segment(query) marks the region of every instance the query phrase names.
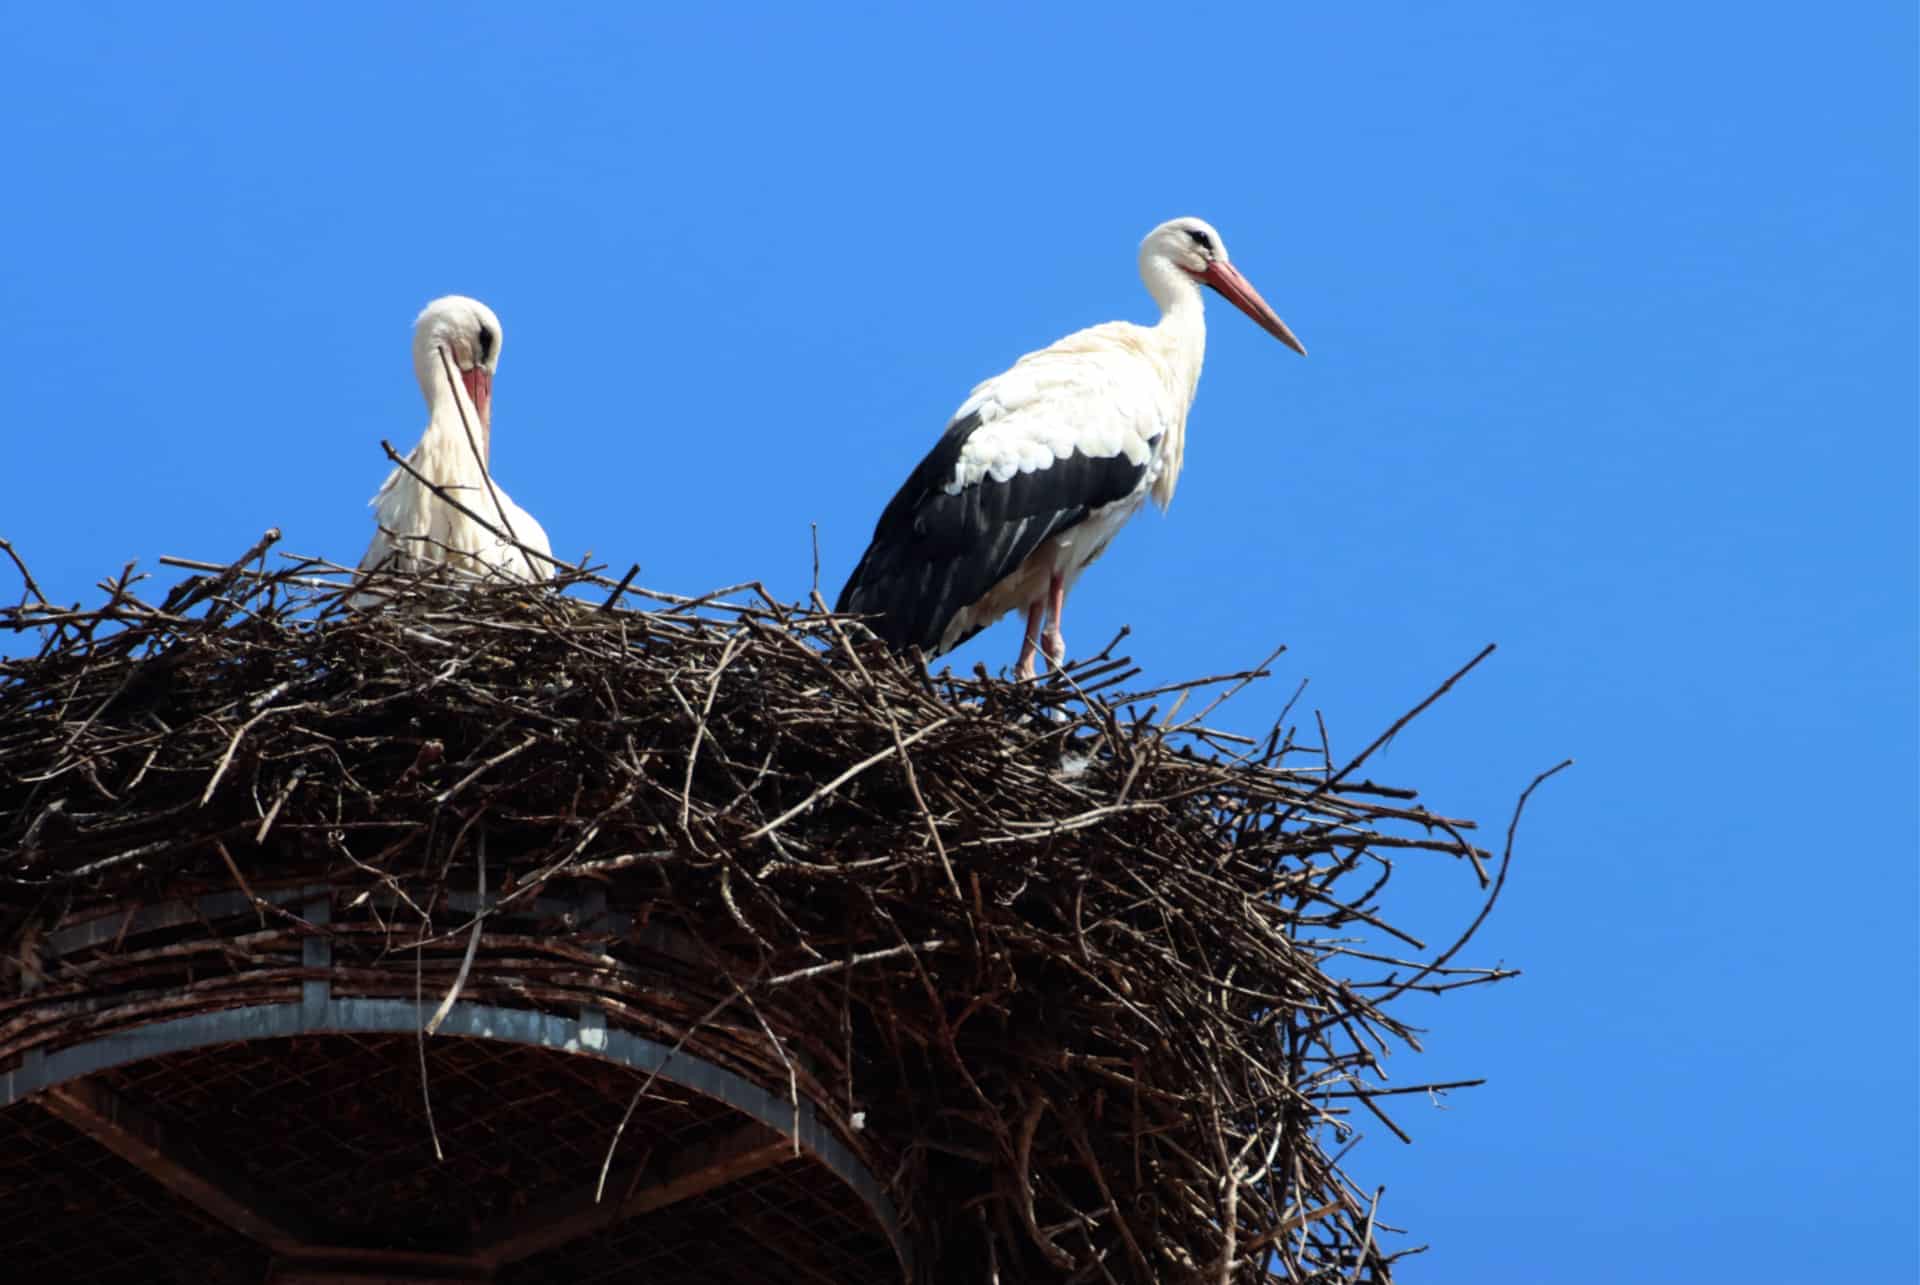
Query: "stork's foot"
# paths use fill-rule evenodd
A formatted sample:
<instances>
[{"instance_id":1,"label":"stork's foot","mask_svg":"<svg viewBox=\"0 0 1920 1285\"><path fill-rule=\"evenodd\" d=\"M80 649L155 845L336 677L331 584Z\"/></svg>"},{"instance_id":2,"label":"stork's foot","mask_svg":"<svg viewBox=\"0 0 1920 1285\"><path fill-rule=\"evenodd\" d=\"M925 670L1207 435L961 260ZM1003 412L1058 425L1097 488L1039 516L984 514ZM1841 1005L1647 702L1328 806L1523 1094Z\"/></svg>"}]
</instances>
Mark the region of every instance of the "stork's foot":
<instances>
[{"instance_id":1,"label":"stork's foot","mask_svg":"<svg viewBox=\"0 0 1920 1285\"><path fill-rule=\"evenodd\" d=\"M1044 636L1043 645L1051 669L1058 670L1062 668L1065 652L1065 645L1063 636L1057 628L1051 628Z\"/></svg>"}]
</instances>

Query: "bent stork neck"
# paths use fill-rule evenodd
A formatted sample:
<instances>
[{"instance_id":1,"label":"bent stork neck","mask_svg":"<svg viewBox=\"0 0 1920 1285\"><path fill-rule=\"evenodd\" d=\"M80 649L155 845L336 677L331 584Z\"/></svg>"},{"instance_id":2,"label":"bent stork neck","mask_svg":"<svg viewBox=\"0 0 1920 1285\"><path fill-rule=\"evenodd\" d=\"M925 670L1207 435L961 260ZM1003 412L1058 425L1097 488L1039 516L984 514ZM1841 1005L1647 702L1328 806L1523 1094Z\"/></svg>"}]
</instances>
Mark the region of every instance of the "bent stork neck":
<instances>
[{"instance_id":1,"label":"bent stork neck","mask_svg":"<svg viewBox=\"0 0 1920 1285\"><path fill-rule=\"evenodd\" d=\"M468 453L467 428L471 428L483 469L490 456L490 426L482 419L459 377L460 373L450 354L442 357L442 349L433 346L416 353L416 374L430 414L429 432L447 433L462 454Z\"/></svg>"},{"instance_id":2,"label":"bent stork neck","mask_svg":"<svg viewBox=\"0 0 1920 1285\"><path fill-rule=\"evenodd\" d=\"M1161 319L1152 329L1171 380L1190 404L1197 385L1204 357L1205 337L1204 307L1200 285L1194 278L1165 259L1156 257L1141 264L1141 274L1150 293L1161 310Z\"/></svg>"}]
</instances>

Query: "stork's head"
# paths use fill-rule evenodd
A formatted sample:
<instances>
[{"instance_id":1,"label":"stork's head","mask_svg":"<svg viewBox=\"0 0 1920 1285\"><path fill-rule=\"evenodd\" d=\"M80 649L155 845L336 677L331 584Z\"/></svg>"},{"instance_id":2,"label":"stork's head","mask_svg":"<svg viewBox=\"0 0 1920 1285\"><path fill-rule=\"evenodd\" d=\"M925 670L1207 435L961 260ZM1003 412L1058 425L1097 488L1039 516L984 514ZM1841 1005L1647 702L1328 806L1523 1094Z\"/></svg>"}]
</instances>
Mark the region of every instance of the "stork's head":
<instances>
[{"instance_id":1,"label":"stork's head","mask_svg":"<svg viewBox=\"0 0 1920 1285\"><path fill-rule=\"evenodd\" d=\"M1140 271L1151 289L1171 271L1216 290L1268 332L1300 354L1306 355L1305 348L1255 289L1231 264L1223 239L1211 225L1196 217L1181 217L1162 224L1147 235L1140 248Z\"/></svg>"},{"instance_id":2,"label":"stork's head","mask_svg":"<svg viewBox=\"0 0 1920 1285\"><path fill-rule=\"evenodd\" d=\"M446 296L429 303L414 323L413 357L417 378L431 401L431 391L443 377L441 352L466 389L483 427L490 425L491 378L498 363L503 334L499 319L485 304L465 296Z\"/></svg>"}]
</instances>

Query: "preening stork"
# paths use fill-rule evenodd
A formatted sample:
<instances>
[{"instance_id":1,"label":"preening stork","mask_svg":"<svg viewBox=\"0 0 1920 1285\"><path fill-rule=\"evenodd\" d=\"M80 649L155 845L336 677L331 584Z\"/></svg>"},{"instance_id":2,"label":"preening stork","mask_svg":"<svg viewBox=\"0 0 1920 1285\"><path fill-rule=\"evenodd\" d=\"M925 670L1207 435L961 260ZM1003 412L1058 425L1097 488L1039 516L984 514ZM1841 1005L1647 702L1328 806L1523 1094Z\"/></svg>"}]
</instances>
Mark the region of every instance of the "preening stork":
<instances>
[{"instance_id":1,"label":"preening stork","mask_svg":"<svg viewBox=\"0 0 1920 1285\"><path fill-rule=\"evenodd\" d=\"M1027 613L1016 676L1032 677L1039 646L1057 669L1065 653L1061 619L1068 590L1150 495L1164 510L1173 496L1183 459L1186 420L1201 370L1205 337L1201 285L1210 287L1303 357L1306 350L1250 283L1232 266L1220 236L1208 223L1190 216L1163 223L1145 238L1139 252L1139 272L1162 313L1154 327L1115 322L1088 328L1019 359L1009 370L978 385L883 512L868 549L839 595L836 611L870 614L869 627L895 650L917 645L930 656L952 649L1011 610Z\"/></svg>"},{"instance_id":2,"label":"preening stork","mask_svg":"<svg viewBox=\"0 0 1920 1285\"><path fill-rule=\"evenodd\" d=\"M409 467L484 520L483 524L425 486L404 468L396 467L373 500L378 529L359 565L362 574L382 565L409 571L444 563L478 576L538 582L549 577L549 564L515 546L515 542L550 556L549 539L540 524L511 500L490 476L491 385L500 355L502 332L499 320L486 305L464 296L447 296L430 302L416 320L412 348L414 370L429 409L429 424L407 460Z\"/></svg>"}]
</instances>

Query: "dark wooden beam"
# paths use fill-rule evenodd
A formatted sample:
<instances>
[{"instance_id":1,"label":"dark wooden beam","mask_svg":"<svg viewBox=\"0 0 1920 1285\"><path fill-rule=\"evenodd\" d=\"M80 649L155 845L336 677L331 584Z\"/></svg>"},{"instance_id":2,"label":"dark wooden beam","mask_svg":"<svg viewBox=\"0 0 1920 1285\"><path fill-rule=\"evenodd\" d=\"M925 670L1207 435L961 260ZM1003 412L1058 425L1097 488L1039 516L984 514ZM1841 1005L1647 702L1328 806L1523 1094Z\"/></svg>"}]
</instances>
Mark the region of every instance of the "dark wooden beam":
<instances>
[{"instance_id":1,"label":"dark wooden beam","mask_svg":"<svg viewBox=\"0 0 1920 1285\"><path fill-rule=\"evenodd\" d=\"M736 1208L729 1210L730 1223L766 1250L771 1263L778 1265L778 1271L788 1282L810 1282L814 1285L841 1285L841 1278L823 1264L806 1237L779 1229L768 1219L752 1211Z\"/></svg>"},{"instance_id":2,"label":"dark wooden beam","mask_svg":"<svg viewBox=\"0 0 1920 1285\"><path fill-rule=\"evenodd\" d=\"M76 1080L47 1090L34 1099L41 1107L92 1138L175 1194L250 1239L282 1253L302 1248L311 1238L302 1220L250 1189L245 1181L109 1089L91 1080Z\"/></svg>"},{"instance_id":3,"label":"dark wooden beam","mask_svg":"<svg viewBox=\"0 0 1920 1285\"><path fill-rule=\"evenodd\" d=\"M479 1285L492 1279L492 1269L467 1257L399 1250L336 1247L307 1250L296 1257L276 1259L266 1285Z\"/></svg>"},{"instance_id":4,"label":"dark wooden beam","mask_svg":"<svg viewBox=\"0 0 1920 1285\"><path fill-rule=\"evenodd\" d=\"M571 1192L525 1210L474 1249L476 1260L500 1266L568 1243L625 1220L705 1194L747 1176L796 1158L793 1141L756 1122L690 1145L639 1170L617 1171L609 1176L605 1200L595 1203L596 1183L585 1184Z\"/></svg>"},{"instance_id":5,"label":"dark wooden beam","mask_svg":"<svg viewBox=\"0 0 1920 1285\"><path fill-rule=\"evenodd\" d=\"M276 1262L266 1285L481 1285L491 1279L491 1274L483 1270L452 1275L404 1273L368 1265L338 1264L299 1259Z\"/></svg>"},{"instance_id":6,"label":"dark wooden beam","mask_svg":"<svg viewBox=\"0 0 1920 1285\"><path fill-rule=\"evenodd\" d=\"M490 1273L483 1271L455 1275L402 1273L366 1265L335 1264L303 1260L276 1262L266 1285L479 1285L492 1279Z\"/></svg>"}]
</instances>

